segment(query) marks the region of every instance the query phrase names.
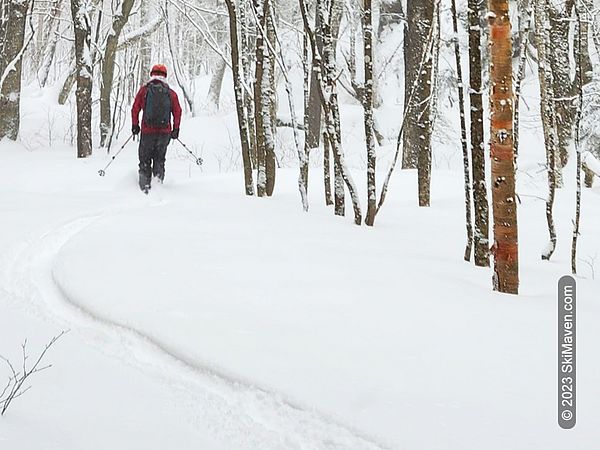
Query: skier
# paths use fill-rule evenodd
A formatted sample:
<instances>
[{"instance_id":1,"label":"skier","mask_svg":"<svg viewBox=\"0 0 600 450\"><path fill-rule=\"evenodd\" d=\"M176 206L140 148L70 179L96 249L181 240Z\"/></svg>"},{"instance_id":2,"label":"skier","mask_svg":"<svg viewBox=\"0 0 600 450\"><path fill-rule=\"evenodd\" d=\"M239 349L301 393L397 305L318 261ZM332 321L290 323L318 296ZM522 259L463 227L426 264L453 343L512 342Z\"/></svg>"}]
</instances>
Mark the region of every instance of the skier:
<instances>
[{"instance_id":1,"label":"skier","mask_svg":"<svg viewBox=\"0 0 600 450\"><path fill-rule=\"evenodd\" d=\"M157 64L152 67L150 81L140 88L136 96L132 109L132 132L135 137L142 132L139 147L139 187L147 195L151 187L151 180L152 176L156 177L161 184L164 180L166 151L171 139L178 139L182 111L177 95L169 86L166 80L167 74L167 67L162 64ZM143 114L141 128L139 122L139 111L143 109ZM171 127L171 115L174 121Z\"/></svg>"}]
</instances>

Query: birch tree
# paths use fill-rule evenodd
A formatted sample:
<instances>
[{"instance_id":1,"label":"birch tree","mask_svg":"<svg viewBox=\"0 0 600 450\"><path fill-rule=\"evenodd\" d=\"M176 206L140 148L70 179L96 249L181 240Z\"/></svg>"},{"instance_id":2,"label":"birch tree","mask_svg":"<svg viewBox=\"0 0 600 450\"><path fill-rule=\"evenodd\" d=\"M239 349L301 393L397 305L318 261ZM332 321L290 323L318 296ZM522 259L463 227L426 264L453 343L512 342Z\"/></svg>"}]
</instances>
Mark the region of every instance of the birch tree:
<instances>
[{"instance_id":1,"label":"birch tree","mask_svg":"<svg viewBox=\"0 0 600 450\"><path fill-rule=\"evenodd\" d=\"M77 155L80 159L92 155L92 133L91 129L92 121L92 85L93 81L92 62L91 39L91 20L90 15L92 7L92 0L71 0L71 11L74 29L75 41L76 76L77 140Z\"/></svg>"},{"instance_id":2,"label":"birch tree","mask_svg":"<svg viewBox=\"0 0 600 450\"><path fill-rule=\"evenodd\" d=\"M238 19L237 8L235 0L225 0L228 9L230 29L230 41L232 68L237 113L243 163L244 169L245 189L246 195L254 195L253 181L250 151L248 120L244 106L244 98L242 80L242 71L240 67L240 60L238 34Z\"/></svg>"},{"instance_id":3,"label":"birch tree","mask_svg":"<svg viewBox=\"0 0 600 450\"><path fill-rule=\"evenodd\" d=\"M461 143L463 158L464 190L465 194L465 218L467 237L467 243L465 249L464 257L465 261L470 261L473 247L472 201L471 188L470 162L468 150L466 123L464 88L464 81L462 69L460 47L458 31L458 20L457 15L456 0L451 0L451 8L454 37L454 49L456 69L460 124L461 128Z\"/></svg>"},{"instance_id":4,"label":"birch tree","mask_svg":"<svg viewBox=\"0 0 600 450\"><path fill-rule=\"evenodd\" d=\"M366 140L367 160L367 210L365 223L373 227L376 213L377 200L376 179L376 163L375 140L373 125L373 35L372 4L371 0L364 0L363 13L364 64L364 97L363 101L364 115L364 123Z\"/></svg>"},{"instance_id":5,"label":"birch tree","mask_svg":"<svg viewBox=\"0 0 600 450\"><path fill-rule=\"evenodd\" d=\"M300 7L305 31L309 37L313 59L313 70L317 73L320 103L323 110L326 135L334 158L334 162L339 167L341 178L349 192L353 207L355 224L362 225L362 211L355 183L346 165L341 140L341 128L337 88L337 75L335 67L331 22L331 16L328 12L332 11L334 5L329 4L330 8L326 8L326 0L317 0L317 21L320 21L323 40L323 55L322 59L317 46L315 32L309 22L307 5L304 0L299 0ZM333 2L338 0L329 0Z\"/></svg>"},{"instance_id":6,"label":"birch tree","mask_svg":"<svg viewBox=\"0 0 600 450\"><path fill-rule=\"evenodd\" d=\"M550 239L549 243L542 253L542 259L549 260L552 256L556 248L557 238L554 222L553 211L555 195L557 184L557 162L559 153L558 148L559 143L554 99L556 94L554 90L553 72L550 66L549 54L551 50L548 15L547 16L548 4L547 0L536 0L535 10L536 38L536 43L538 59L538 68L540 91L540 107L546 152L546 162L548 178L548 186L549 192L546 201L546 215Z\"/></svg>"},{"instance_id":7,"label":"birch tree","mask_svg":"<svg viewBox=\"0 0 600 450\"><path fill-rule=\"evenodd\" d=\"M494 290L504 293L518 294L519 284L518 234L517 219L517 207L515 187L515 163L513 141L513 100L512 77L512 52L511 29L508 0L489 0L489 19L491 58L490 62L491 88L490 104L491 114L491 149L492 195L494 230L494 243L493 247L494 263L494 275L493 284Z\"/></svg>"}]
</instances>

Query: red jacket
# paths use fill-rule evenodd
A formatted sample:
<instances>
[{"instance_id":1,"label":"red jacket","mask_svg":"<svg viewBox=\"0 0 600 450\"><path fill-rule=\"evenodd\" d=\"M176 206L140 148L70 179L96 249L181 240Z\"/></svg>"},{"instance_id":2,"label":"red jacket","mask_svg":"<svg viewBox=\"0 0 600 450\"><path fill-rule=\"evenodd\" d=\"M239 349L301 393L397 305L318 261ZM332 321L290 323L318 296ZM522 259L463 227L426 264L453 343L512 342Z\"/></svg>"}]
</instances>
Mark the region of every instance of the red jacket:
<instances>
[{"instance_id":1,"label":"red jacket","mask_svg":"<svg viewBox=\"0 0 600 450\"><path fill-rule=\"evenodd\" d=\"M144 109L147 90L147 85L143 85L137 93L132 109L132 125L139 125L139 112ZM171 103L171 108L173 119L173 129L179 129L180 125L182 110L177 95L174 90L170 89ZM170 124L163 128L153 128L146 125L142 119L141 132L145 134L169 134L171 131L171 124ZM159 80L152 80L148 83L159 83Z\"/></svg>"}]
</instances>

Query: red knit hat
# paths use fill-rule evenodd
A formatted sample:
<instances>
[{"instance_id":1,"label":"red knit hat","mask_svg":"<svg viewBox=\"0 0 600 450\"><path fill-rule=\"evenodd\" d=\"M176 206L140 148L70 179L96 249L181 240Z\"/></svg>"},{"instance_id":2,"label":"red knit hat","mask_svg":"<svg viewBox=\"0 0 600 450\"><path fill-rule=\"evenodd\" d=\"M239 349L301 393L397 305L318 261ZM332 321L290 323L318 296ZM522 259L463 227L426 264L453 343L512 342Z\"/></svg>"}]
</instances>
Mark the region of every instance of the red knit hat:
<instances>
[{"instance_id":1,"label":"red knit hat","mask_svg":"<svg viewBox=\"0 0 600 450\"><path fill-rule=\"evenodd\" d=\"M167 69L165 65L161 64L157 64L153 66L150 73L152 75L161 75L166 77L167 75Z\"/></svg>"}]
</instances>

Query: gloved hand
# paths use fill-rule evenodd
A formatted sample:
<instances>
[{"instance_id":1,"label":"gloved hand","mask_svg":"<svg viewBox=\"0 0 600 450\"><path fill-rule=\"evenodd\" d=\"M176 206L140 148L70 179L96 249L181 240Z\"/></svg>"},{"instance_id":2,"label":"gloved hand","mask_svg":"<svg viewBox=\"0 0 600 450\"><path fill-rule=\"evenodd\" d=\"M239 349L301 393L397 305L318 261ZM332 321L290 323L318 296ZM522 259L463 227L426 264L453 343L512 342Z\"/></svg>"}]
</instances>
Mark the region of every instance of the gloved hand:
<instances>
[{"instance_id":1,"label":"gloved hand","mask_svg":"<svg viewBox=\"0 0 600 450\"><path fill-rule=\"evenodd\" d=\"M171 133L171 138L174 140L178 139L179 135L179 131L181 131L177 128L175 129L173 129Z\"/></svg>"},{"instance_id":2,"label":"gloved hand","mask_svg":"<svg viewBox=\"0 0 600 450\"><path fill-rule=\"evenodd\" d=\"M141 130L139 125L133 125L132 128L132 133L134 136L139 134Z\"/></svg>"}]
</instances>

